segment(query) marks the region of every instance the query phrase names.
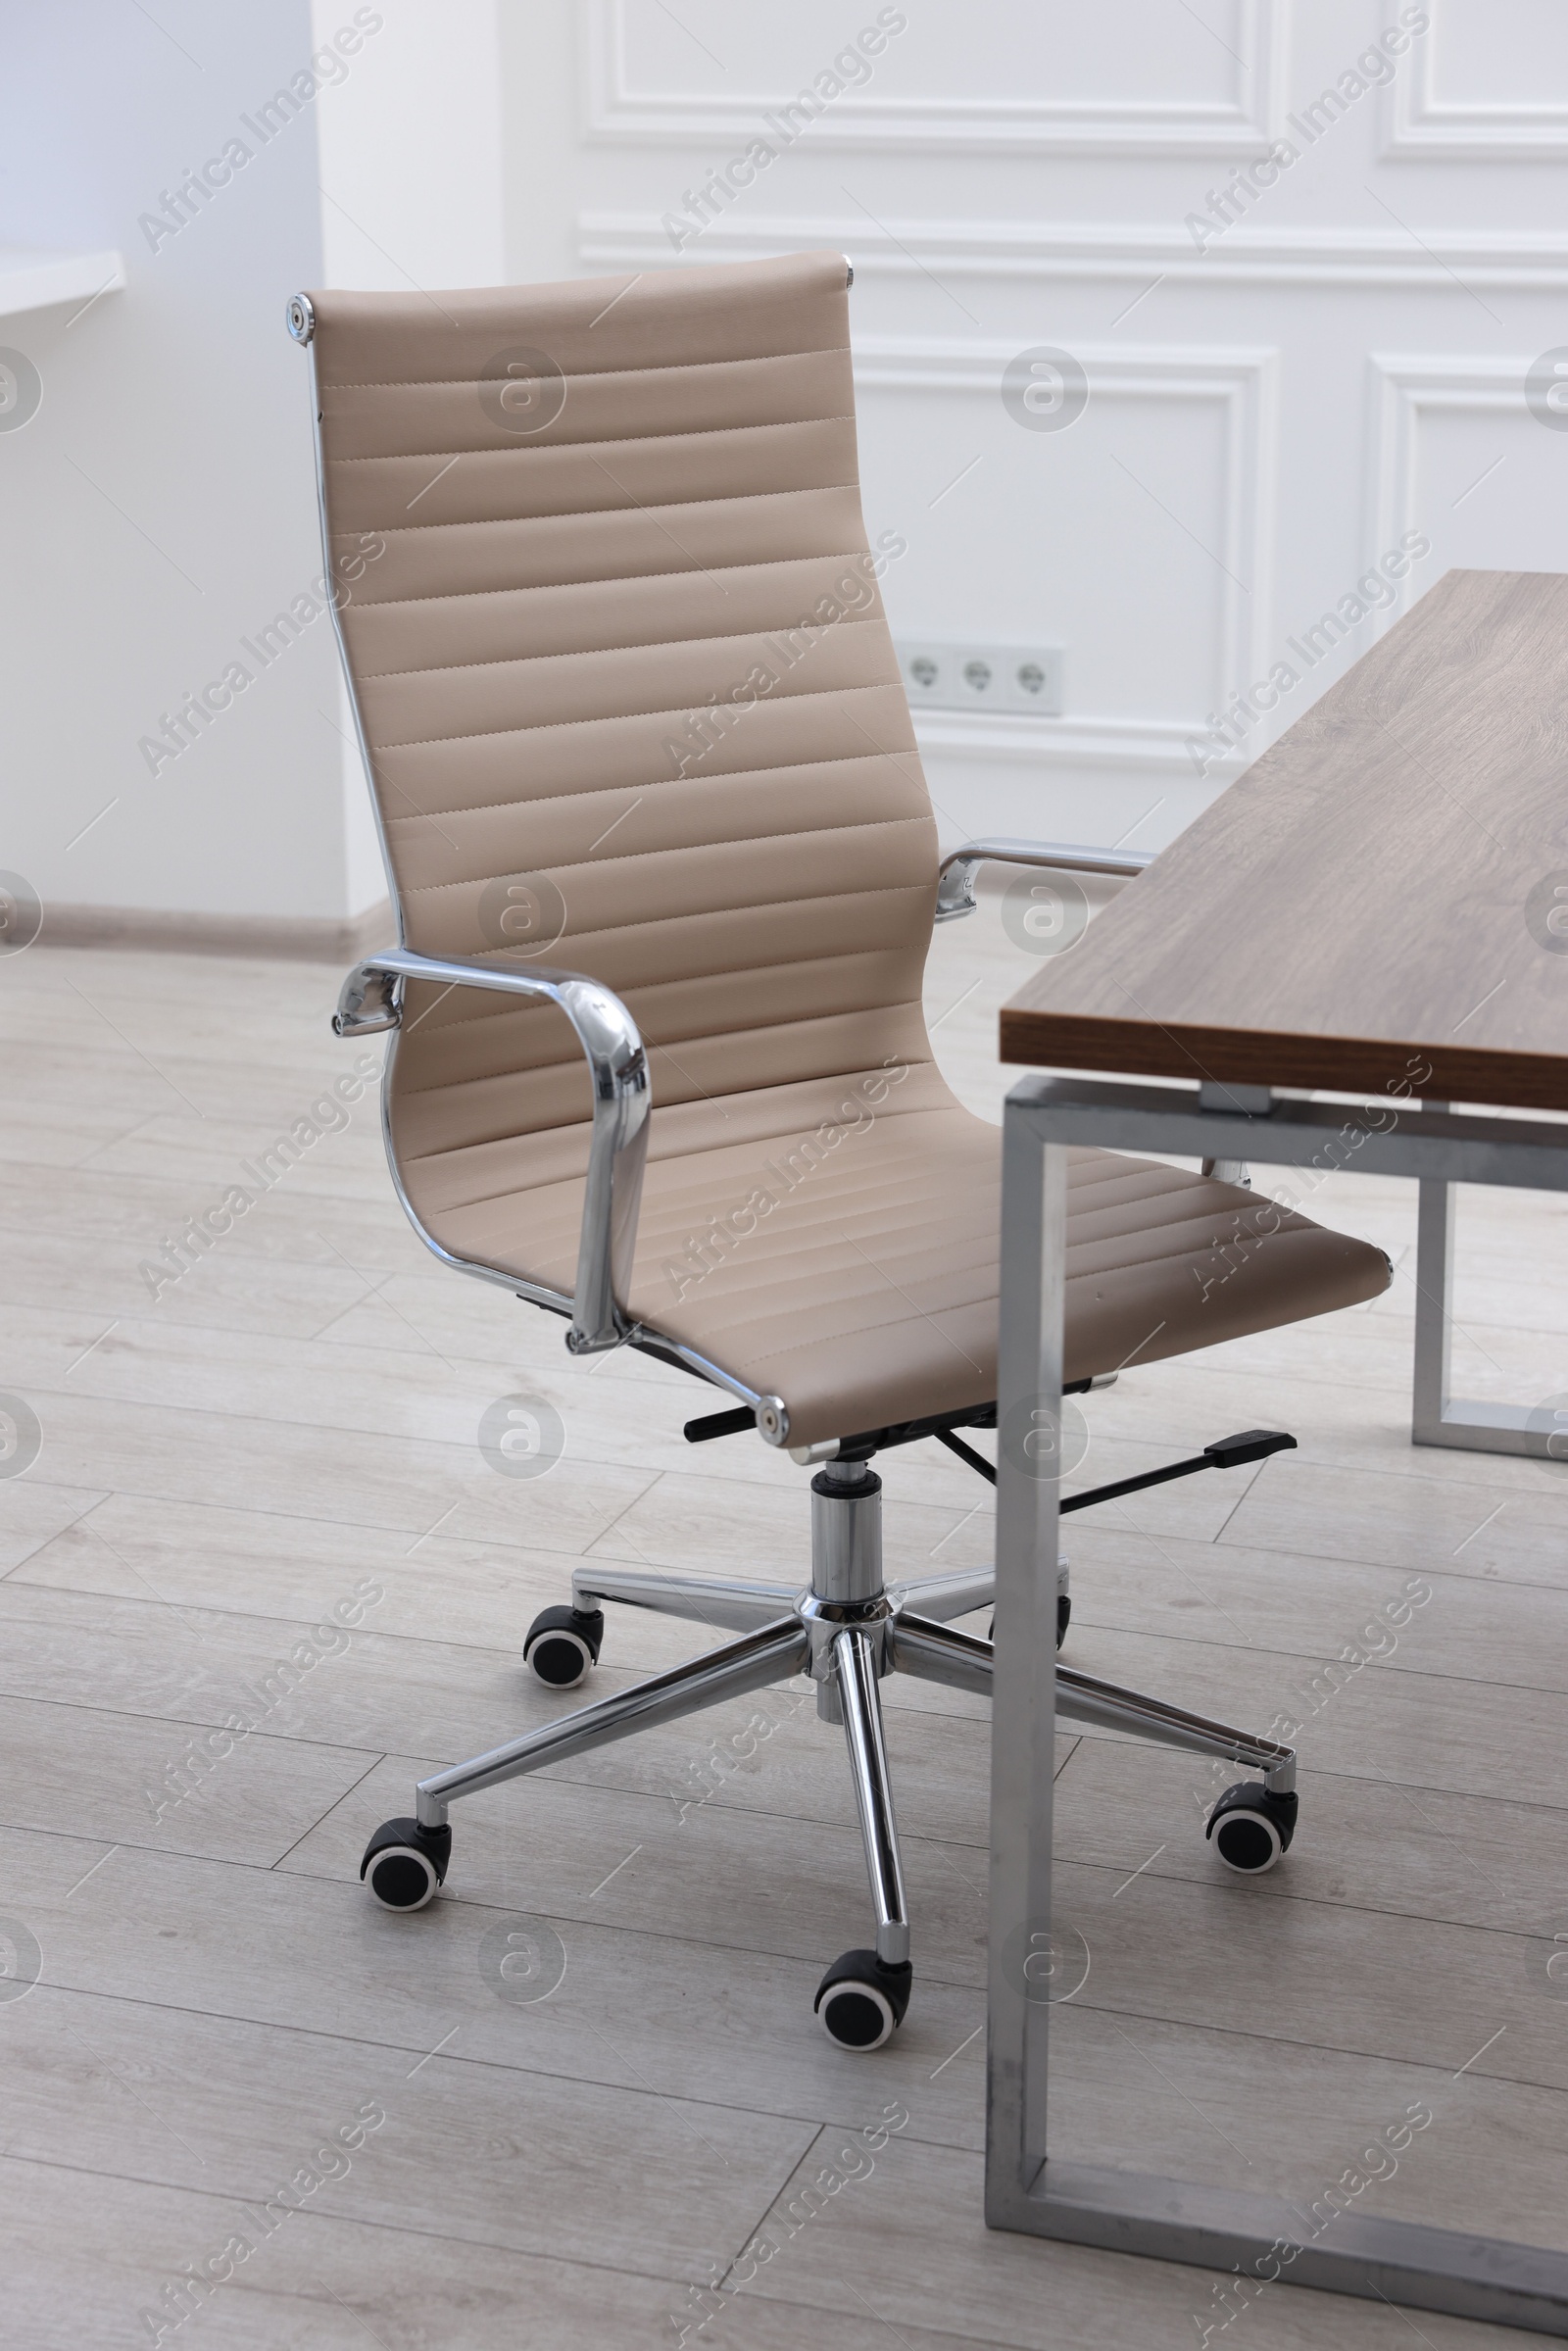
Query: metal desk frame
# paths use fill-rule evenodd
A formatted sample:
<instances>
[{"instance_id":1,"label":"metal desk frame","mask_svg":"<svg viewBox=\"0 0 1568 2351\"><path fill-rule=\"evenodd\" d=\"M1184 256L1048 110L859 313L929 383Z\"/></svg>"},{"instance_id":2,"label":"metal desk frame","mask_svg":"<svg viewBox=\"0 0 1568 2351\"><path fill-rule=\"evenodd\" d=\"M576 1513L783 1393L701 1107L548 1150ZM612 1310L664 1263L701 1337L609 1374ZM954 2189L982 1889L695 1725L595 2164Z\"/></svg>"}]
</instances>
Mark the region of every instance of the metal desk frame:
<instances>
[{"instance_id":1,"label":"metal desk frame","mask_svg":"<svg viewBox=\"0 0 1568 2351\"><path fill-rule=\"evenodd\" d=\"M1424 1178L1419 1185L1412 1432L1413 1444L1535 1458L1568 1459L1568 1416L1505 1402L1454 1399L1448 1394L1456 1207L1452 1182Z\"/></svg>"},{"instance_id":2,"label":"metal desk frame","mask_svg":"<svg viewBox=\"0 0 1568 2351\"><path fill-rule=\"evenodd\" d=\"M1424 1202L1455 1182L1568 1191L1568 1124L1465 1114L1392 1100L1359 1106L1272 1094L1265 1088L1159 1085L1034 1076L1012 1089L1004 1110L991 1864L986 2222L996 2228L1354 2295L1568 2337L1568 2253L1406 2222L1340 2214L1315 2235L1286 2201L1047 2156L1057 1486L1052 1454L1030 1468L1022 1446L1006 1443L1008 1425L1060 1438L1067 1146L1336 1168L1418 1179ZM1267 1247L1268 1200L1259 1195L1259 1246Z\"/></svg>"}]
</instances>

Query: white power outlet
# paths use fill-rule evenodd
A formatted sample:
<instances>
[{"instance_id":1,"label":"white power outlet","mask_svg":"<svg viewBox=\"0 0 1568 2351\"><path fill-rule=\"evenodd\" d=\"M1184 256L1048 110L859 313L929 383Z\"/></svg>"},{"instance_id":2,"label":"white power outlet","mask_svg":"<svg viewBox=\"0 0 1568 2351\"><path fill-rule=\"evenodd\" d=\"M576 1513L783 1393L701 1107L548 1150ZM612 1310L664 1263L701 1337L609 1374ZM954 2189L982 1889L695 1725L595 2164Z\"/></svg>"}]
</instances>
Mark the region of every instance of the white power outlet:
<instances>
[{"instance_id":1,"label":"white power outlet","mask_svg":"<svg viewBox=\"0 0 1568 2351\"><path fill-rule=\"evenodd\" d=\"M906 689L911 708L925 707L950 710L990 710L1012 714L1060 715L1064 706L1063 679L1064 648L901 641L897 646Z\"/></svg>"}]
</instances>

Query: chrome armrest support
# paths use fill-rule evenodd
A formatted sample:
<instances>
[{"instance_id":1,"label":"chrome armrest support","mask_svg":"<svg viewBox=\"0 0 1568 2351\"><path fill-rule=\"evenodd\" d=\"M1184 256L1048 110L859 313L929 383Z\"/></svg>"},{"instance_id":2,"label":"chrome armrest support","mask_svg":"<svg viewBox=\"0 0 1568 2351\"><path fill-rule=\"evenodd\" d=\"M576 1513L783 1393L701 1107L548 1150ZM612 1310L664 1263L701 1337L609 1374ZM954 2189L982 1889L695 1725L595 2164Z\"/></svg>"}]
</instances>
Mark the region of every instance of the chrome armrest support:
<instances>
[{"instance_id":1,"label":"chrome armrest support","mask_svg":"<svg viewBox=\"0 0 1568 2351\"><path fill-rule=\"evenodd\" d=\"M361 964L345 980L331 1024L338 1037L354 1037L397 1029L401 1018L394 976L368 964Z\"/></svg>"},{"instance_id":2,"label":"chrome armrest support","mask_svg":"<svg viewBox=\"0 0 1568 2351\"><path fill-rule=\"evenodd\" d=\"M546 966L529 969L425 956L398 947L369 955L349 974L332 1026L341 1037L400 1026L403 984L409 980L477 988L555 1004L570 1021L585 1054L592 1077L594 1111L571 1324L565 1342L573 1354L600 1351L619 1345L633 1325L621 1306L629 1286L648 1139L651 1088L647 1057L637 1027L623 1004L608 989L589 977Z\"/></svg>"},{"instance_id":3,"label":"chrome armrest support","mask_svg":"<svg viewBox=\"0 0 1568 2351\"><path fill-rule=\"evenodd\" d=\"M1044 844L1008 839L991 839L969 843L949 855L941 864L935 920L945 922L975 910L974 878L980 863L992 861L1132 878L1149 866L1157 853L1132 850L1102 850L1063 844Z\"/></svg>"}]
</instances>

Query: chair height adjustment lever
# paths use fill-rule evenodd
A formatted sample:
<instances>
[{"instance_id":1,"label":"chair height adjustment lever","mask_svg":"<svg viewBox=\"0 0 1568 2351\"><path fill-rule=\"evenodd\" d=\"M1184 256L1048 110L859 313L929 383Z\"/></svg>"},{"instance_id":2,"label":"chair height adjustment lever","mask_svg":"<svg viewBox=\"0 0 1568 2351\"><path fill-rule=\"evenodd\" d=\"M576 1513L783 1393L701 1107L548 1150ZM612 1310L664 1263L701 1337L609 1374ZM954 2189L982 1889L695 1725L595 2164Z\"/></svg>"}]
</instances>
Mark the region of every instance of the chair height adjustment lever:
<instances>
[{"instance_id":1,"label":"chair height adjustment lever","mask_svg":"<svg viewBox=\"0 0 1568 2351\"><path fill-rule=\"evenodd\" d=\"M1063 1515L1107 1500L1114 1499L1209 1469L1230 1469L1297 1445L1297 1439L1286 1433L1252 1429L1210 1445L1200 1454L1103 1486L1060 1496L1057 1513Z\"/></svg>"},{"instance_id":2,"label":"chair height adjustment lever","mask_svg":"<svg viewBox=\"0 0 1568 2351\"><path fill-rule=\"evenodd\" d=\"M748 1431L755 1432L757 1425L755 1410L749 1406L738 1407L694 1419L684 1424L683 1435L687 1443L698 1444Z\"/></svg>"},{"instance_id":3,"label":"chair height adjustment lever","mask_svg":"<svg viewBox=\"0 0 1568 2351\"><path fill-rule=\"evenodd\" d=\"M1285 1449L1297 1449L1298 1440L1283 1431L1249 1430L1212 1444L1203 1448L1205 1458L1218 1468L1231 1468L1261 1459Z\"/></svg>"}]
</instances>

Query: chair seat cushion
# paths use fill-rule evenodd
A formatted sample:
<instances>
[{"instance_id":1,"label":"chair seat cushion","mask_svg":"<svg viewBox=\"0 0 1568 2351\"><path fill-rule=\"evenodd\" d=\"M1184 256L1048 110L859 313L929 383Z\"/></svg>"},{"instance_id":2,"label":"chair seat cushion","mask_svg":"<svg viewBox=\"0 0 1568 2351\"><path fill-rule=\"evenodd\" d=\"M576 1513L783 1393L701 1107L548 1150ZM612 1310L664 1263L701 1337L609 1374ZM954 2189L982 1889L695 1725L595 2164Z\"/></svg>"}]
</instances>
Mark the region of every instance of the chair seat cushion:
<instances>
[{"instance_id":1,"label":"chair seat cushion","mask_svg":"<svg viewBox=\"0 0 1568 2351\"><path fill-rule=\"evenodd\" d=\"M629 1309L653 1332L680 1341L755 1390L785 1400L791 1444L803 1445L989 1401L996 1396L1001 1129L960 1107L932 1064L923 1061L655 1109ZM1089 1149L1071 1153L1064 1378L1071 1381L1161 1358L1369 1299L1389 1286L1390 1266L1379 1249L1317 1225L1263 1196L1157 1162ZM452 1251L569 1294L575 1279L586 1132L578 1130L577 1169L562 1173L558 1129L539 1183L485 1194L482 1155L459 1151L406 1170L415 1202L434 1238Z\"/></svg>"}]
</instances>

